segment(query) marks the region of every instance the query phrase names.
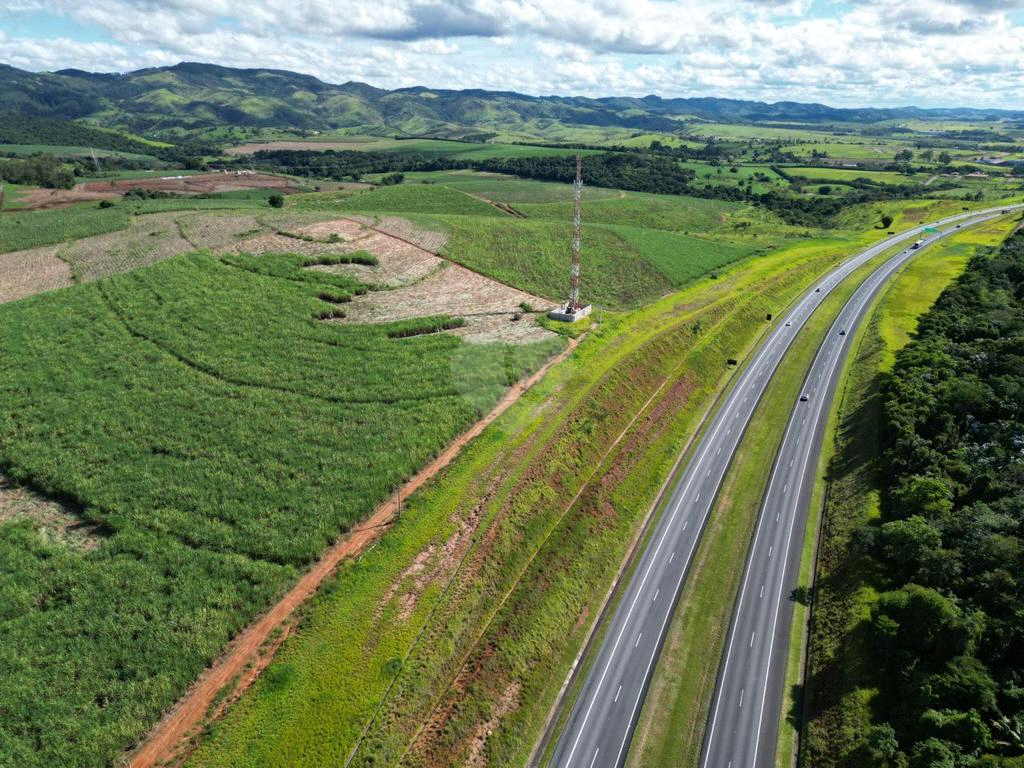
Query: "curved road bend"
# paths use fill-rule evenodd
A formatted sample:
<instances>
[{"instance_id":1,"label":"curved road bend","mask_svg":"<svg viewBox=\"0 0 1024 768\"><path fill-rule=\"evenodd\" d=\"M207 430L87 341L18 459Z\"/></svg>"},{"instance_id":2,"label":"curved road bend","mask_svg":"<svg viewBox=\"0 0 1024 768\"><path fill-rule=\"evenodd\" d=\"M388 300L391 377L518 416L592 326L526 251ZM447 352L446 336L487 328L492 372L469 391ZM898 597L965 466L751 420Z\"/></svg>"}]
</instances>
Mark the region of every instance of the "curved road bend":
<instances>
[{"instance_id":1,"label":"curved road bend","mask_svg":"<svg viewBox=\"0 0 1024 768\"><path fill-rule=\"evenodd\" d=\"M920 236L926 226L939 226L953 222L972 223L997 213L999 209L955 215L893 236L850 258L818 281L774 327L745 367L705 431L678 480L628 583L624 585L620 600L558 740L549 765L561 768L605 768L623 764L647 686L685 577L717 493L736 448L754 410L778 364L804 322L829 292L852 272L887 249ZM716 727L722 744L732 739L732 730L722 722ZM704 758L703 766L718 766L718 757ZM720 765L727 768L731 757Z\"/></svg>"}]
</instances>

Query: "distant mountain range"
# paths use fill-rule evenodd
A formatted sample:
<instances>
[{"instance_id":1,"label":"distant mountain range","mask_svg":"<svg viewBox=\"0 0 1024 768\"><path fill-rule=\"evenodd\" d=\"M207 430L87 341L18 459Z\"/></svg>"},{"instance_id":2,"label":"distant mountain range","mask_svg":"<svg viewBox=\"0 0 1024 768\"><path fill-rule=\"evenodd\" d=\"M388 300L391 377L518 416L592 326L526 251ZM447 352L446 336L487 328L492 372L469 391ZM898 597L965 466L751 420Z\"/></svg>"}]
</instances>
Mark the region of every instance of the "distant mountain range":
<instances>
[{"instance_id":1,"label":"distant mountain range","mask_svg":"<svg viewBox=\"0 0 1024 768\"><path fill-rule=\"evenodd\" d=\"M455 137L492 132L546 136L553 126L617 127L640 131L676 132L695 121L742 123L862 124L913 119L984 121L1024 118L1024 112L983 109L921 109L913 107L886 109L837 109L818 104L790 102L771 103L715 98L662 98L657 96L593 98L550 96L538 97L509 92L474 90L442 90L417 87L388 91L354 81L334 86L307 75L272 69L236 69L201 63L183 63L169 67L145 69L123 74L101 74L69 69L51 73L33 73L0 64L0 114L87 120L96 124L151 135L228 125L319 130L346 128L377 135L433 135Z\"/></svg>"}]
</instances>

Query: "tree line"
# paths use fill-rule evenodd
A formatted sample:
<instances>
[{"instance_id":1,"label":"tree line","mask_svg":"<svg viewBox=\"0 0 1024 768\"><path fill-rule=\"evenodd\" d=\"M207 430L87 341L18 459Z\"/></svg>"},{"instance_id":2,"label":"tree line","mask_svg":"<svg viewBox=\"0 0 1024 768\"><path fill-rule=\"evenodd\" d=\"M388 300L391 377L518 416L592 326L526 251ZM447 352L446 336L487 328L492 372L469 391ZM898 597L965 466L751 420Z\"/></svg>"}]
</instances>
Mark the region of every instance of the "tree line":
<instances>
[{"instance_id":1,"label":"tree line","mask_svg":"<svg viewBox=\"0 0 1024 768\"><path fill-rule=\"evenodd\" d=\"M844 765L908 768L1024 767L1024 549L1024 233L1008 240L997 254L973 257L966 271L920 321L917 338L899 353L892 373L883 390L882 520L858 530L853 554L880 593L860 627L846 637L862 656L860 689L877 691L870 704L871 721Z\"/></svg>"}]
</instances>

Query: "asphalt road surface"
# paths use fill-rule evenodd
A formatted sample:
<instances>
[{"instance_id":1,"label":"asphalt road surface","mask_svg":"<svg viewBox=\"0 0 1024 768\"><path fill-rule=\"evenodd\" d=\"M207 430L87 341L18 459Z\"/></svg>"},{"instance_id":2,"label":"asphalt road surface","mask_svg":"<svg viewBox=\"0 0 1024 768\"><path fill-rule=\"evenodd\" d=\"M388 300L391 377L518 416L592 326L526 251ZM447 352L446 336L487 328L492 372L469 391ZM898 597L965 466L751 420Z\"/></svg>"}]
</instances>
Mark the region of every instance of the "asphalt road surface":
<instances>
[{"instance_id":1,"label":"asphalt road surface","mask_svg":"<svg viewBox=\"0 0 1024 768\"><path fill-rule=\"evenodd\" d=\"M948 226L947 232L932 236L925 243L996 214L1002 209L956 215L900 233L848 259L816 283L776 325L741 372L683 469L627 584L620 585L621 599L613 613L553 753L549 766L591 768L623 765L655 662L698 543L722 481L747 424L770 379L804 322L835 286L870 259L903 242L908 248L885 263L889 274L914 253L909 247L928 227ZM797 459L799 452L779 457L773 476L770 504L763 508L728 643L729 653L720 677L701 765L705 768L752 766L758 754L766 765L773 765L791 610L785 585L795 576L809 491L797 478L812 477L817 460ZM791 424L785 441L799 440L809 456L815 456L839 366L823 367L820 354L813 367L807 402L797 403L797 428ZM850 332L867 303L860 290L840 313ZM844 353L850 335L838 336L838 324L828 338L834 352ZM756 615L748 624L745 617L749 611ZM739 650L750 651L741 661Z\"/></svg>"}]
</instances>

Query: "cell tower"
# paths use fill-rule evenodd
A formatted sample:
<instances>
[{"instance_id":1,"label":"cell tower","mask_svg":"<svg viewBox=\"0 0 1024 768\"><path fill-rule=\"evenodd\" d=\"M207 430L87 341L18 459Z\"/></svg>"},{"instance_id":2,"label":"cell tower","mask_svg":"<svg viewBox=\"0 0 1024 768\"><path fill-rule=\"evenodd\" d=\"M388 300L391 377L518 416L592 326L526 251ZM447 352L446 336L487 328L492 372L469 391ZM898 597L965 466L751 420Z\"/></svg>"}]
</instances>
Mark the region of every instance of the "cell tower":
<instances>
[{"instance_id":1,"label":"cell tower","mask_svg":"<svg viewBox=\"0 0 1024 768\"><path fill-rule=\"evenodd\" d=\"M575 201L573 221L573 236L571 252L570 292L568 302L562 307L549 313L549 317L553 319L571 322L591 314L591 305L583 305L580 296L581 279L580 274L581 210L582 186L582 169L581 156L576 155L576 173L574 187L574 195Z\"/></svg>"},{"instance_id":2,"label":"cell tower","mask_svg":"<svg viewBox=\"0 0 1024 768\"><path fill-rule=\"evenodd\" d=\"M574 208L572 249L570 293L567 309L574 312L580 308L580 251L581 229L581 204L582 190L581 155L576 155L576 173L574 187L574 195L575 203Z\"/></svg>"}]
</instances>

